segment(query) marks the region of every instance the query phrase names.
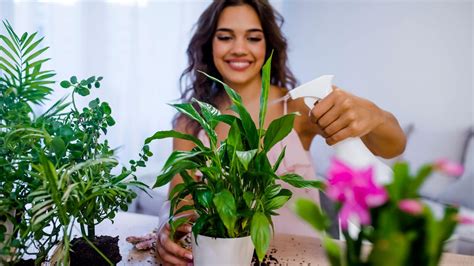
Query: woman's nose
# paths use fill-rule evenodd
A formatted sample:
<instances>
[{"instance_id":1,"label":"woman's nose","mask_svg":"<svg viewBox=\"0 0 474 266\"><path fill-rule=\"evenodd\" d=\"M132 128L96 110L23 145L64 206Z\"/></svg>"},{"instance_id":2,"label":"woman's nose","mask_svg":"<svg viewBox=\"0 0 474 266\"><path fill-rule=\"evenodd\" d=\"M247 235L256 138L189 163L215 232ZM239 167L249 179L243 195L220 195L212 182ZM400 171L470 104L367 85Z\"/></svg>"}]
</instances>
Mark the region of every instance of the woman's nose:
<instances>
[{"instance_id":1,"label":"woman's nose","mask_svg":"<svg viewBox=\"0 0 474 266\"><path fill-rule=\"evenodd\" d=\"M248 50L247 45L245 41L245 38L237 38L234 42L232 48L232 53L236 55L243 55L247 54Z\"/></svg>"}]
</instances>

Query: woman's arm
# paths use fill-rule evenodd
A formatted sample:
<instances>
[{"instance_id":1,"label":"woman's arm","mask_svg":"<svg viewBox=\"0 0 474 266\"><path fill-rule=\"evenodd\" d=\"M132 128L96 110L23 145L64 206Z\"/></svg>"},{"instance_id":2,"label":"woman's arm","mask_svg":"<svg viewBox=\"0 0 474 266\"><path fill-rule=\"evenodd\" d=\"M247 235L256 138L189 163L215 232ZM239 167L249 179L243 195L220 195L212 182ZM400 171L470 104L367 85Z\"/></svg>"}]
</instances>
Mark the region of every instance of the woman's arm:
<instances>
[{"instance_id":1,"label":"woman's arm","mask_svg":"<svg viewBox=\"0 0 474 266\"><path fill-rule=\"evenodd\" d=\"M334 86L333 91L326 97L318 102L311 111L311 119L316 125L320 134L324 137L329 145L335 144L349 137L360 137L371 152L378 156L385 158L391 158L400 154L404 151L406 144L406 137L397 120L392 114L380 108L371 101L355 96Z\"/></svg>"}]
</instances>

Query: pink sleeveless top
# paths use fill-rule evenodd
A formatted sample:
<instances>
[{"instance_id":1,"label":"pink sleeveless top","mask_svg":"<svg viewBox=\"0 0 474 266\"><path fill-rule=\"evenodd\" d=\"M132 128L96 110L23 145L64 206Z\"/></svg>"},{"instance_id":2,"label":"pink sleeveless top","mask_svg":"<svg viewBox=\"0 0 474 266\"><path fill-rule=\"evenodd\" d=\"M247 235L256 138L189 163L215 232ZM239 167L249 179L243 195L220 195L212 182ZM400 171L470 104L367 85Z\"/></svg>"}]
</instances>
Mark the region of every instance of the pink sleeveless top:
<instances>
[{"instance_id":1,"label":"pink sleeveless top","mask_svg":"<svg viewBox=\"0 0 474 266\"><path fill-rule=\"evenodd\" d=\"M278 176L288 173L296 173L308 180L316 180L315 169L310 152L305 150L296 131L293 128L292 131L281 141L274 146L267 154L271 164L275 163L283 149L286 146L285 156L277 171ZM277 211L280 215L272 217L276 234L289 234L318 237L318 233L308 224L296 216L290 208L295 199L303 197L311 199L319 205L319 192L315 189L307 189L295 188L279 180L276 181L283 187L292 191L293 195L286 205ZM202 144L209 146L209 140L203 129L198 134L198 138L204 143ZM285 100L284 107L284 113L287 114L287 105Z\"/></svg>"}]
</instances>

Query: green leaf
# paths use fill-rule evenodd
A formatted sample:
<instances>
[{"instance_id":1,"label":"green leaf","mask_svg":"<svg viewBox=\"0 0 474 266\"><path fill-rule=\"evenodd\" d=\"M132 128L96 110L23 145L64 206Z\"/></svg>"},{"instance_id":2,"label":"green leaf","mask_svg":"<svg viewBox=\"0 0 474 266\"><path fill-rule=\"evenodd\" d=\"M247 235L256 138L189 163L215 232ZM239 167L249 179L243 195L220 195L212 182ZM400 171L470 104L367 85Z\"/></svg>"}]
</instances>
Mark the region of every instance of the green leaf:
<instances>
[{"instance_id":1,"label":"green leaf","mask_svg":"<svg viewBox=\"0 0 474 266\"><path fill-rule=\"evenodd\" d=\"M324 235L323 238L323 245L325 250L331 266L342 266L341 258L342 258L340 247L335 241L326 235Z\"/></svg>"},{"instance_id":2,"label":"green leaf","mask_svg":"<svg viewBox=\"0 0 474 266\"><path fill-rule=\"evenodd\" d=\"M279 167L279 166L284 158L286 151L286 146L284 146L283 149L280 154L278 158L273 167L273 171L276 172L277 172L277 171Z\"/></svg>"},{"instance_id":3,"label":"green leaf","mask_svg":"<svg viewBox=\"0 0 474 266\"><path fill-rule=\"evenodd\" d=\"M182 183L178 183L180 184L175 185L171 190L169 193L169 198L171 198L175 196L177 194L178 194L186 188L186 184Z\"/></svg>"},{"instance_id":4,"label":"green leaf","mask_svg":"<svg viewBox=\"0 0 474 266\"><path fill-rule=\"evenodd\" d=\"M384 237L377 240L373 245L372 250L368 258L368 262L372 265L397 266L401 265L405 265L409 262L405 260L410 250L409 242L405 235L400 232L396 232L388 235L384 235Z\"/></svg>"},{"instance_id":5,"label":"green leaf","mask_svg":"<svg viewBox=\"0 0 474 266\"><path fill-rule=\"evenodd\" d=\"M113 112L112 111L108 103L106 102L102 102L101 104L101 108L103 112L107 115L109 115Z\"/></svg>"},{"instance_id":6,"label":"green leaf","mask_svg":"<svg viewBox=\"0 0 474 266\"><path fill-rule=\"evenodd\" d=\"M2 39L7 45L11 50L12 51L19 57L19 54L16 47L13 44L6 36L2 35L0 35L0 39Z\"/></svg>"},{"instance_id":7,"label":"green leaf","mask_svg":"<svg viewBox=\"0 0 474 266\"><path fill-rule=\"evenodd\" d=\"M216 146L217 142L217 136L215 132L208 123L207 123L190 103L185 103L183 104L174 104L170 105L172 106L181 113L198 122L207 134L209 138L211 145L212 146Z\"/></svg>"},{"instance_id":8,"label":"green leaf","mask_svg":"<svg viewBox=\"0 0 474 266\"><path fill-rule=\"evenodd\" d=\"M254 244L258 258L261 263L265 255L270 243L270 224L267 218L264 214L260 212L256 212L252 217L251 226L251 239Z\"/></svg>"},{"instance_id":9,"label":"green leaf","mask_svg":"<svg viewBox=\"0 0 474 266\"><path fill-rule=\"evenodd\" d=\"M252 203L254 199L254 194L248 191L245 191L243 195L243 198L248 208L252 208Z\"/></svg>"},{"instance_id":10,"label":"green leaf","mask_svg":"<svg viewBox=\"0 0 474 266\"><path fill-rule=\"evenodd\" d=\"M200 189L196 190L196 196L197 202L201 205L206 208L211 208L212 206L211 207L213 200L213 192L208 189Z\"/></svg>"},{"instance_id":11,"label":"green leaf","mask_svg":"<svg viewBox=\"0 0 474 266\"><path fill-rule=\"evenodd\" d=\"M254 150L244 151L236 151L236 154L240 162L244 167L245 170L247 170L250 162L255 156L257 152L257 149L252 149Z\"/></svg>"},{"instance_id":12,"label":"green leaf","mask_svg":"<svg viewBox=\"0 0 474 266\"><path fill-rule=\"evenodd\" d=\"M200 155L204 153L204 151L186 151L174 150L168 158L163 167L163 171L168 169L172 166L175 165L184 160L188 160Z\"/></svg>"},{"instance_id":13,"label":"green leaf","mask_svg":"<svg viewBox=\"0 0 474 266\"><path fill-rule=\"evenodd\" d=\"M428 165L424 165L419 169L415 178L411 184L409 188L413 196L416 196L419 189L424 183L428 177L432 174L433 170L433 166L429 164Z\"/></svg>"},{"instance_id":14,"label":"green leaf","mask_svg":"<svg viewBox=\"0 0 474 266\"><path fill-rule=\"evenodd\" d=\"M9 51L4 48L5 47L0 46L0 51L2 51L7 56L17 65L19 65L18 61L16 59Z\"/></svg>"},{"instance_id":15,"label":"green leaf","mask_svg":"<svg viewBox=\"0 0 474 266\"><path fill-rule=\"evenodd\" d=\"M27 62L31 61L35 58L40 55L50 47L46 47L44 48L43 48L34 53L28 57L25 61Z\"/></svg>"},{"instance_id":16,"label":"green leaf","mask_svg":"<svg viewBox=\"0 0 474 266\"><path fill-rule=\"evenodd\" d=\"M36 32L32 34L31 34L26 41L26 42L23 43L21 49L22 52L25 48L26 47L31 43L37 34L37 32Z\"/></svg>"},{"instance_id":17,"label":"green leaf","mask_svg":"<svg viewBox=\"0 0 474 266\"><path fill-rule=\"evenodd\" d=\"M198 233L199 235L202 231L202 230L208 221L209 220L209 216L205 214L204 214L200 216L199 216L195 222L192 228L192 230L196 244L198 244Z\"/></svg>"},{"instance_id":18,"label":"green leaf","mask_svg":"<svg viewBox=\"0 0 474 266\"><path fill-rule=\"evenodd\" d=\"M324 187L324 183L320 181L316 180L306 180L302 177L296 174L285 174L287 175L280 176L279 179L295 187L300 188L312 188L323 189Z\"/></svg>"},{"instance_id":19,"label":"green leaf","mask_svg":"<svg viewBox=\"0 0 474 266\"><path fill-rule=\"evenodd\" d=\"M265 202L265 210L267 211L276 210L284 206L285 203L291 198L292 194L292 193L290 190L286 189L282 189L278 195L272 198Z\"/></svg>"},{"instance_id":20,"label":"green leaf","mask_svg":"<svg viewBox=\"0 0 474 266\"><path fill-rule=\"evenodd\" d=\"M107 124L108 126L112 126L115 125L116 122L115 121L111 116L107 116L106 119Z\"/></svg>"},{"instance_id":21,"label":"green leaf","mask_svg":"<svg viewBox=\"0 0 474 266\"><path fill-rule=\"evenodd\" d=\"M237 220L237 212L235 200L231 192L225 189L220 192L216 194L213 199L213 202L219 215L219 216L226 228L230 237L234 237L235 236L234 232L235 224Z\"/></svg>"},{"instance_id":22,"label":"green leaf","mask_svg":"<svg viewBox=\"0 0 474 266\"><path fill-rule=\"evenodd\" d=\"M323 214L318 206L310 200L302 198L298 198L293 207L293 211L301 218L308 223L314 228L319 231L323 232L329 228L330 222L327 216Z\"/></svg>"},{"instance_id":23,"label":"green leaf","mask_svg":"<svg viewBox=\"0 0 474 266\"><path fill-rule=\"evenodd\" d=\"M173 177L177 174L183 172L181 171L195 169L200 166L199 165L193 162L188 161L184 161L182 162L174 165L167 171L166 171L158 176L157 175L156 181L153 187L154 188L163 186L170 182Z\"/></svg>"},{"instance_id":24,"label":"green leaf","mask_svg":"<svg viewBox=\"0 0 474 266\"><path fill-rule=\"evenodd\" d=\"M78 81L76 76L72 76L70 79L70 81L72 84L76 84Z\"/></svg>"},{"instance_id":25,"label":"green leaf","mask_svg":"<svg viewBox=\"0 0 474 266\"><path fill-rule=\"evenodd\" d=\"M24 46L23 49L25 49L25 48L27 49L23 52L22 57L25 57L34 49L41 43L44 38L43 36L41 39L40 37L40 39L36 41L28 47ZM27 61L29 61L28 59ZM31 36L30 37L31 39Z\"/></svg>"},{"instance_id":26,"label":"green leaf","mask_svg":"<svg viewBox=\"0 0 474 266\"><path fill-rule=\"evenodd\" d=\"M65 145L64 141L59 137L54 137L51 142L51 145L53 149L57 156L58 155L62 155L65 151L66 148Z\"/></svg>"},{"instance_id":27,"label":"green leaf","mask_svg":"<svg viewBox=\"0 0 474 266\"><path fill-rule=\"evenodd\" d=\"M196 102L200 106L202 115L207 122L211 125L211 128L215 128L215 127L217 124L218 120L215 119L221 114L219 110L210 104L203 102L197 100L193 98L192 101Z\"/></svg>"},{"instance_id":28,"label":"green leaf","mask_svg":"<svg viewBox=\"0 0 474 266\"><path fill-rule=\"evenodd\" d=\"M174 237L175 234L177 229L181 226L189 222L190 221L190 217L181 217L171 222L170 225L171 229L170 234L171 237Z\"/></svg>"},{"instance_id":29,"label":"green leaf","mask_svg":"<svg viewBox=\"0 0 474 266\"><path fill-rule=\"evenodd\" d=\"M145 144L148 144L154 140L168 138L177 138L191 141L194 143L199 147L203 149L207 149L206 148L202 142L197 138L192 135L179 132L177 131L172 130L168 131L160 131L156 132L153 136L149 137L145 140Z\"/></svg>"},{"instance_id":30,"label":"green leaf","mask_svg":"<svg viewBox=\"0 0 474 266\"><path fill-rule=\"evenodd\" d=\"M76 87L75 91L80 95L82 96L86 96L90 94L90 93L89 89L88 89L84 87L80 86L81 87Z\"/></svg>"},{"instance_id":31,"label":"green leaf","mask_svg":"<svg viewBox=\"0 0 474 266\"><path fill-rule=\"evenodd\" d=\"M95 82L94 85L95 88L100 88L100 82Z\"/></svg>"},{"instance_id":32,"label":"green leaf","mask_svg":"<svg viewBox=\"0 0 474 266\"><path fill-rule=\"evenodd\" d=\"M288 114L281 117L272 121L267 130L264 139L264 150L268 152L274 145L283 139L291 132L296 114L292 113L293 114Z\"/></svg>"},{"instance_id":33,"label":"green leaf","mask_svg":"<svg viewBox=\"0 0 474 266\"><path fill-rule=\"evenodd\" d=\"M259 142L257 129L250 115L243 105L242 100L239 94L237 93L231 88L226 84L219 80L201 71L199 72L203 74L212 80L223 85L226 92L232 101L234 105L233 105L232 109L239 114L246 137L248 139L249 143L251 149L258 149L258 144Z\"/></svg>"},{"instance_id":34,"label":"green leaf","mask_svg":"<svg viewBox=\"0 0 474 266\"><path fill-rule=\"evenodd\" d=\"M267 110L268 102L268 96L270 87L271 71L271 66L273 53L273 49L269 57L264 65L262 69L262 83L260 99L259 123L259 129L263 129Z\"/></svg>"},{"instance_id":35,"label":"green leaf","mask_svg":"<svg viewBox=\"0 0 474 266\"><path fill-rule=\"evenodd\" d=\"M94 108L95 108L99 105L100 101L98 98L95 99L89 102L88 106L93 109Z\"/></svg>"}]
</instances>

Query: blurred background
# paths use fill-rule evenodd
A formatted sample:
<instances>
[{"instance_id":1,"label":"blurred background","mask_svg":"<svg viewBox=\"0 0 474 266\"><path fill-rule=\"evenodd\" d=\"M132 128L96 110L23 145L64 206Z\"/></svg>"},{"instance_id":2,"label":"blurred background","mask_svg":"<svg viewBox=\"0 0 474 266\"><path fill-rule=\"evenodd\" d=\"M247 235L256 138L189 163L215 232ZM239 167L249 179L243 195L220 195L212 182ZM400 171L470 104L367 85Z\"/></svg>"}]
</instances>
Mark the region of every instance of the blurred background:
<instances>
[{"instance_id":1,"label":"blurred background","mask_svg":"<svg viewBox=\"0 0 474 266\"><path fill-rule=\"evenodd\" d=\"M459 179L458 186L465 190L463 200L473 209L473 148L467 149L472 133L474 106L473 83L474 1L441 1L349 0L345 1L276 0L270 1L286 20L282 29L288 40L290 66L301 84L324 74L334 74L337 86L373 101L396 116L404 129L410 133L407 149L399 159L408 159L414 167L441 157L465 163L467 174ZM197 18L211 1L197 0L176 1L168 0L28 0L0 0L0 18L9 20L17 32L36 32L46 37L43 45L51 47L46 53L51 59L46 68L57 70L57 80L69 79L73 74L82 79L93 75L105 77L101 86L83 104L96 97L111 104L116 124L107 135L112 147L120 147L117 154L122 163L127 164L130 159L136 158L145 138L159 130L170 129L174 110L166 104L175 100L180 96L178 79L187 62L185 51ZM144 181L151 184L171 150L171 141L160 141L151 146L155 155L141 175ZM318 173L323 176L332 150L319 137L311 147ZM163 188L154 192L155 200L136 207L150 213L156 213L167 188ZM437 198L450 180L436 179L425 192L428 198ZM56 100L65 95L65 91L58 84L51 100ZM38 112L47 109L47 105L36 108Z\"/></svg>"}]
</instances>

